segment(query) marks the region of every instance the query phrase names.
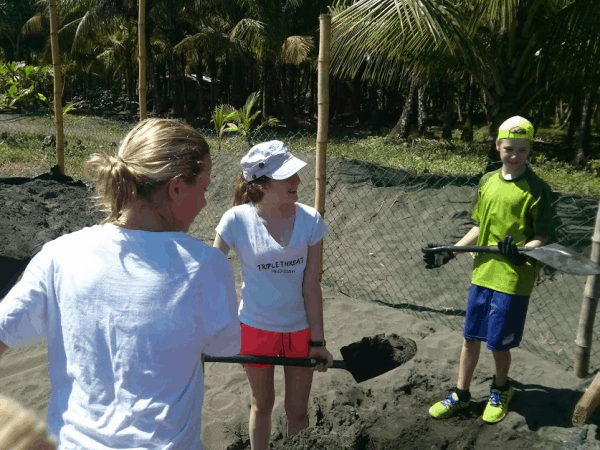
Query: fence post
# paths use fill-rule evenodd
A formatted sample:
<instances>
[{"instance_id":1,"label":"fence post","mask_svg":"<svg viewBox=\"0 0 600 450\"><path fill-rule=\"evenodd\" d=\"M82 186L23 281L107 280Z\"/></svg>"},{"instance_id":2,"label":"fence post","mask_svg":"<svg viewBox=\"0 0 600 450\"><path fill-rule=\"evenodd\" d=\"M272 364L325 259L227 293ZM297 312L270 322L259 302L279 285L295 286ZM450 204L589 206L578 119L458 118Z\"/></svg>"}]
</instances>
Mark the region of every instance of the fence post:
<instances>
[{"instance_id":1,"label":"fence post","mask_svg":"<svg viewBox=\"0 0 600 450\"><path fill-rule=\"evenodd\" d=\"M576 342L576 351L574 365L574 370L576 377L583 378L588 375L591 350L593 335L593 329L596 312L600 295L600 275L588 276L584 291ZM600 263L600 204L599 204L593 237L592 238L592 248L590 258L593 262Z\"/></svg>"},{"instance_id":2,"label":"fence post","mask_svg":"<svg viewBox=\"0 0 600 450\"><path fill-rule=\"evenodd\" d=\"M139 110L140 120L146 119L147 115L146 92L146 35L145 37L146 29L146 4L145 0L139 0L138 23L138 28L139 72Z\"/></svg>"},{"instance_id":3,"label":"fence post","mask_svg":"<svg viewBox=\"0 0 600 450\"><path fill-rule=\"evenodd\" d=\"M63 118L62 109L62 87L61 70L58 35L58 15L57 11L56 0L50 0L49 6L50 14L50 32L51 48L54 74L53 78L54 84L54 112L56 140L56 150L57 164L61 174L65 174L64 143Z\"/></svg>"},{"instance_id":4,"label":"fence post","mask_svg":"<svg viewBox=\"0 0 600 450\"><path fill-rule=\"evenodd\" d=\"M323 14L319 16L320 24L320 37L318 61L318 123L316 143L315 196L315 207L323 217L325 211L326 169L326 155L328 131L329 107L329 79L330 45L331 16L327 14ZM323 248L321 248L319 275L320 280L323 272Z\"/></svg>"}]
</instances>

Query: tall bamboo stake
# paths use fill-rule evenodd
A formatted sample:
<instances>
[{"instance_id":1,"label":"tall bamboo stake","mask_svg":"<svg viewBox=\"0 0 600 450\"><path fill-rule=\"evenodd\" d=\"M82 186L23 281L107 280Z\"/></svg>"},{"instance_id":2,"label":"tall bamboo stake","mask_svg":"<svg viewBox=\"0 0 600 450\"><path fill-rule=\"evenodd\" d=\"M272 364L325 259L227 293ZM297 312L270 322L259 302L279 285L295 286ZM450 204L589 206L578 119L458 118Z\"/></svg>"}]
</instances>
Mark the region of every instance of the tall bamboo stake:
<instances>
[{"instance_id":1,"label":"tall bamboo stake","mask_svg":"<svg viewBox=\"0 0 600 450\"><path fill-rule=\"evenodd\" d=\"M139 70L139 108L140 120L144 120L147 116L146 93L146 13L146 4L145 0L139 0L138 28Z\"/></svg>"},{"instance_id":2,"label":"tall bamboo stake","mask_svg":"<svg viewBox=\"0 0 600 450\"><path fill-rule=\"evenodd\" d=\"M51 46L54 76L54 112L55 122L56 144L56 152L57 162L60 173L65 174L64 143L63 119L62 108L62 90L61 69L58 38L58 16L56 4L56 0L50 0L49 8L50 10L50 30Z\"/></svg>"},{"instance_id":3,"label":"tall bamboo stake","mask_svg":"<svg viewBox=\"0 0 600 450\"><path fill-rule=\"evenodd\" d=\"M593 329L596 312L600 295L600 275L588 276L584 291L576 342L576 352L574 364L574 370L576 377L583 378L588 375L591 350L593 335ZM590 258L593 262L600 263L600 204L599 204L594 233L592 239L592 248Z\"/></svg>"},{"instance_id":4,"label":"tall bamboo stake","mask_svg":"<svg viewBox=\"0 0 600 450\"><path fill-rule=\"evenodd\" d=\"M325 210L326 168L326 155L328 131L329 107L329 77L331 16L327 14L323 14L319 16L320 24L320 38L318 62L318 123L316 145L316 159L315 180L316 184L315 201L315 207L323 217ZM323 268L323 250L321 247L321 253L319 274L319 278L322 278Z\"/></svg>"}]
</instances>

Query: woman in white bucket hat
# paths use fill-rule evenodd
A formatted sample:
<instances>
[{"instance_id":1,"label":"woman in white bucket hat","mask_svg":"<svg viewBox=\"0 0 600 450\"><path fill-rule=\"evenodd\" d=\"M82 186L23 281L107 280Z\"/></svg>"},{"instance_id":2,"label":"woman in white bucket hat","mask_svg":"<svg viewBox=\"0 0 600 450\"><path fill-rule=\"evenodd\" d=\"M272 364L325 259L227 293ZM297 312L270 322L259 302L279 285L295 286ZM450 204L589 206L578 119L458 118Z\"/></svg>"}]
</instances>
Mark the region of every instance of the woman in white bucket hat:
<instances>
[{"instance_id":1,"label":"woman in white bucket hat","mask_svg":"<svg viewBox=\"0 0 600 450\"><path fill-rule=\"evenodd\" d=\"M241 354L261 356L276 356L325 359L329 362L315 369L324 372L332 365L332 357L325 345L323 326L322 296L319 278L319 268L322 240L328 231L320 215L315 209L297 202L297 191L300 180L297 172L307 164L293 156L281 141L269 141L254 146L241 160L243 172L235 183L234 206L225 213L216 229L217 234L213 245L226 253L234 247L240 260L243 283L238 313L242 331ZM271 427L271 415L274 403L274 365L247 364L245 368L251 389L252 402L249 423L251 446L253 450L268 449ZM308 426L308 402L314 369L285 366L285 408L289 435L294 435Z\"/></svg>"}]
</instances>

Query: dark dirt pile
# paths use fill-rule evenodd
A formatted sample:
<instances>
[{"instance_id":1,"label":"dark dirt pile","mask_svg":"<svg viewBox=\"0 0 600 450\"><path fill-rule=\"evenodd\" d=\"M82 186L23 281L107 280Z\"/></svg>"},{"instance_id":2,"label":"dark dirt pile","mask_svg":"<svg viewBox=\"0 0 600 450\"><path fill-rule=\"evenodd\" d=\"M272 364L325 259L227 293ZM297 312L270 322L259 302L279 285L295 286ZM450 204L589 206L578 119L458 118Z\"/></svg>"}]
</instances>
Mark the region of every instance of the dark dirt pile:
<instances>
[{"instance_id":1,"label":"dark dirt pile","mask_svg":"<svg viewBox=\"0 0 600 450\"><path fill-rule=\"evenodd\" d=\"M2 298L29 261L31 257L44 243L63 235L97 223L102 214L91 209L90 190L83 182L59 175L54 171L32 178L18 177L0 178L0 251L0 298Z\"/></svg>"}]
</instances>

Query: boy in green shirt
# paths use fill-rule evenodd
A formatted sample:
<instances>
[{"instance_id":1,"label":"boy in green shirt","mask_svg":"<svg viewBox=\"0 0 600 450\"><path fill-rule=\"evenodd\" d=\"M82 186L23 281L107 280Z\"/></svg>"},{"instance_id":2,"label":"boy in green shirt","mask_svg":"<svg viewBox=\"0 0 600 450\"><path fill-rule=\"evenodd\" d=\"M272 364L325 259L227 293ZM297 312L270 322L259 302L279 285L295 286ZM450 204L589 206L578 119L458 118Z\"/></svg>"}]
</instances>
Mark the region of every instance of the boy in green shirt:
<instances>
[{"instance_id":1,"label":"boy in green shirt","mask_svg":"<svg viewBox=\"0 0 600 450\"><path fill-rule=\"evenodd\" d=\"M518 252L517 246L535 247L545 245L552 234L553 216L550 187L538 177L526 163L533 141L534 129L530 121L518 116L506 120L500 127L496 144L502 163L501 169L485 174L481 179L471 207L472 218L477 224L455 245L464 246L476 244L480 246L498 245L501 253L476 253L463 333L465 339L461 351L457 386L445 399L433 405L429 410L430 416L440 419L450 417L455 411L466 409L470 403L470 383L479 358L481 341L485 342L488 349L492 351L496 370L487 404L482 419L489 423L497 423L505 417L513 392L508 376L511 359L510 349L519 346L522 336L528 303L539 269L539 263ZM450 251L439 254L425 254L423 258L428 267L439 267L455 257ZM432 248L438 244L427 244Z\"/></svg>"}]
</instances>

